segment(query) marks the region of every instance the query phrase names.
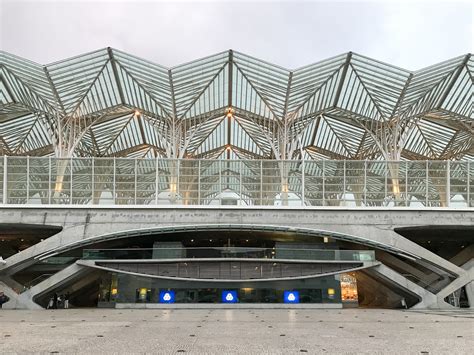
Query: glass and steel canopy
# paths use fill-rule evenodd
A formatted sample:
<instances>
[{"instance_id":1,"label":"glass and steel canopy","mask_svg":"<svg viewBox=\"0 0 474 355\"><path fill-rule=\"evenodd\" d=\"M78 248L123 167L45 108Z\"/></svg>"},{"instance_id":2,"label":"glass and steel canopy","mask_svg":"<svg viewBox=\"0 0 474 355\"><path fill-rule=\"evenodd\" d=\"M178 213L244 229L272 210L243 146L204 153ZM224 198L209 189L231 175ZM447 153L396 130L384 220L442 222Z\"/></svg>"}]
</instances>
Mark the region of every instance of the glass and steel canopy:
<instances>
[{"instance_id":1,"label":"glass and steel canopy","mask_svg":"<svg viewBox=\"0 0 474 355\"><path fill-rule=\"evenodd\" d=\"M0 154L11 156L53 156L57 158L86 157L141 157L223 159L259 159L282 160L303 159L390 160L471 160L474 156L473 140L474 122L474 56L468 54L416 71L409 71L350 52L295 70L289 70L231 50L171 68L167 68L111 48L107 48L47 65L41 65L5 52L0 52Z\"/></svg>"}]
</instances>

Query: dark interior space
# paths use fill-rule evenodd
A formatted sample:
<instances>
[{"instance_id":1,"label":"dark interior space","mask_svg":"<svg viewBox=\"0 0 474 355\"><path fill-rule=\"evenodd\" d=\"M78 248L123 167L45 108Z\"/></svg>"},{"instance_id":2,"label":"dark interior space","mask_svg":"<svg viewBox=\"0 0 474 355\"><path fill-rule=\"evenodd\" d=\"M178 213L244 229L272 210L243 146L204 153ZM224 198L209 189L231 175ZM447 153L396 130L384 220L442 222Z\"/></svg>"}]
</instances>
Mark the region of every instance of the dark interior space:
<instances>
[{"instance_id":1,"label":"dark interior space","mask_svg":"<svg viewBox=\"0 0 474 355\"><path fill-rule=\"evenodd\" d=\"M63 298L63 295L69 292L70 307L97 307L99 287L101 280L101 278L107 273L99 271L93 271L64 283L53 289L49 289L47 293L42 294L35 298L35 302L46 308L51 298L53 297L54 293L57 293L59 297Z\"/></svg>"},{"instance_id":2,"label":"dark interior space","mask_svg":"<svg viewBox=\"0 0 474 355\"><path fill-rule=\"evenodd\" d=\"M152 249L157 242L181 242L185 248L200 248L223 247L227 246L236 247L263 248L272 248L280 242L310 245L315 244L310 248L319 249L339 249L338 244L335 240L318 237L303 235L291 232L273 232L243 231L195 231L137 236L126 238L114 239L96 243L74 249L41 261L15 274L13 278L27 287L33 286L53 274L83 257L84 250L91 249L129 249L125 253L128 257L132 255L130 249L137 249L137 258L144 253L138 249ZM199 249L190 251L189 255L199 256ZM114 253L119 257L120 251ZM205 253L210 253L208 248Z\"/></svg>"},{"instance_id":3,"label":"dark interior space","mask_svg":"<svg viewBox=\"0 0 474 355\"><path fill-rule=\"evenodd\" d=\"M0 223L0 255L5 259L10 256L30 247L62 231L62 226L28 224L13 223Z\"/></svg>"},{"instance_id":4,"label":"dark interior space","mask_svg":"<svg viewBox=\"0 0 474 355\"><path fill-rule=\"evenodd\" d=\"M394 228L395 232L446 259L449 260L454 257L464 249L470 247L474 241L474 226L468 225L461 225L459 226L420 226L412 227Z\"/></svg>"},{"instance_id":5,"label":"dark interior space","mask_svg":"<svg viewBox=\"0 0 474 355\"><path fill-rule=\"evenodd\" d=\"M338 244L332 239L326 240L322 237L306 236L300 235L293 233L246 231L192 231L186 232L137 236L104 241L71 250L56 256L59 257L82 257L84 249L120 249L147 248L152 249L155 243L181 242L185 248L196 248L227 247L273 248L278 242L301 244L314 244L314 249L338 249Z\"/></svg>"},{"instance_id":6,"label":"dark interior space","mask_svg":"<svg viewBox=\"0 0 474 355\"><path fill-rule=\"evenodd\" d=\"M406 292L393 283L377 274L369 268L368 269L355 272L357 281L357 285L359 304L360 307L373 308L403 308L402 303L402 299L405 299L408 309L420 301L416 296Z\"/></svg>"}]
</instances>

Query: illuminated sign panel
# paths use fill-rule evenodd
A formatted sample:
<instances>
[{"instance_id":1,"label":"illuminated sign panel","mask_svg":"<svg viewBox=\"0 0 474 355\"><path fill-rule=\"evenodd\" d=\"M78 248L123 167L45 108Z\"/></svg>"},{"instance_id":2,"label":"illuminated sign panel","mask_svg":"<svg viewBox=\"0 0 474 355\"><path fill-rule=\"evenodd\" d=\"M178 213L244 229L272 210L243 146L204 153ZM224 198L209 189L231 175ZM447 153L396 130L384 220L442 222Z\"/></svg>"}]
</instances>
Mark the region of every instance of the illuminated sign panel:
<instances>
[{"instance_id":1,"label":"illuminated sign panel","mask_svg":"<svg viewBox=\"0 0 474 355\"><path fill-rule=\"evenodd\" d=\"M162 290L164 291L160 291L159 298L159 302L162 303L174 303L175 301L175 293L174 291L166 290Z\"/></svg>"},{"instance_id":2,"label":"illuminated sign panel","mask_svg":"<svg viewBox=\"0 0 474 355\"><path fill-rule=\"evenodd\" d=\"M300 302L299 291L284 291L284 298L283 296L284 303L298 303Z\"/></svg>"},{"instance_id":3,"label":"illuminated sign panel","mask_svg":"<svg viewBox=\"0 0 474 355\"><path fill-rule=\"evenodd\" d=\"M223 290L221 294L221 299L222 303L236 303L238 302L237 291L235 290Z\"/></svg>"}]
</instances>

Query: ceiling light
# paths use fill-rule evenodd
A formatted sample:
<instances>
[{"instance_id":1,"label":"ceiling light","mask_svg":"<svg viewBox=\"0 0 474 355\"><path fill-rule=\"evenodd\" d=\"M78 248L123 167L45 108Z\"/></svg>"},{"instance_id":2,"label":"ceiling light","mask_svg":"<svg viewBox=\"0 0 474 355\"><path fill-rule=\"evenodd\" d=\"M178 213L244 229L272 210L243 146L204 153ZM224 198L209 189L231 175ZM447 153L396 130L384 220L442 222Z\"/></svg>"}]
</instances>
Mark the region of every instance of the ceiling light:
<instances>
[{"instance_id":1,"label":"ceiling light","mask_svg":"<svg viewBox=\"0 0 474 355\"><path fill-rule=\"evenodd\" d=\"M235 112L233 108L231 107L229 107L226 111L226 115L228 118L232 118L233 117L233 113Z\"/></svg>"}]
</instances>

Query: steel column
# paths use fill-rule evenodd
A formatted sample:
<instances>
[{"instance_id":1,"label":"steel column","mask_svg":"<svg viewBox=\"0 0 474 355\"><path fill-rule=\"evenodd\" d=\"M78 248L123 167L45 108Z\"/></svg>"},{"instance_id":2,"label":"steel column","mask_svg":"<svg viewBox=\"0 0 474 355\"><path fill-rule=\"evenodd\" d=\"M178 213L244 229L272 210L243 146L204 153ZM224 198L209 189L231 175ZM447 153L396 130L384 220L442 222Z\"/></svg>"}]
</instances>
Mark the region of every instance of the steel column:
<instances>
[{"instance_id":1,"label":"steel column","mask_svg":"<svg viewBox=\"0 0 474 355\"><path fill-rule=\"evenodd\" d=\"M343 164L343 190L342 201L345 202L346 200L346 162L344 159Z\"/></svg>"},{"instance_id":2,"label":"steel column","mask_svg":"<svg viewBox=\"0 0 474 355\"><path fill-rule=\"evenodd\" d=\"M198 160L198 200L197 204L200 205L201 205L201 160Z\"/></svg>"},{"instance_id":3,"label":"steel column","mask_svg":"<svg viewBox=\"0 0 474 355\"><path fill-rule=\"evenodd\" d=\"M408 161L406 161L405 164L406 167L405 172L405 193L406 191L405 198L405 206L407 207L409 206L408 191L409 193L408 186Z\"/></svg>"},{"instance_id":4,"label":"steel column","mask_svg":"<svg viewBox=\"0 0 474 355\"><path fill-rule=\"evenodd\" d=\"M367 161L364 161L364 177L363 193L363 197L364 207L368 206L367 205Z\"/></svg>"},{"instance_id":5,"label":"steel column","mask_svg":"<svg viewBox=\"0 0 474 355\"><path fill-rule=\"evenodd\" d=\"M176 204L179 195L179 191L180 179L180 159L177 159L177 176L176 187L176 191L174 203Z\"/></svg>"},{"instance_id":6,"label":"steel column","mask_svg":"<svg viewBox=\"0 0 474 355\"><path fill-rule=\"evenodd\" d=\"M218 161L219 169L219 203L221 206L222 202L222 196L223 192L222 185L222 166L221 161Z\"/></svg>"},{"instance_id":7,"label":"steel column","mask_svg":"<svg viewBox=\"0 0 474 355\"><path fill-rule=\"evenodd\" d=\"M446 207L450 207L450 195L451 197L450 190L450 162L448 159L446 167L446 177L447 175L446 184Z\"/></svg>"},{"instance_id":8,"label":"steel column","mask_svg":"<svg viewBox=\"0 0 474 355\"><path fill-rule=\"evenodd\" d=\"M72 185L73 179L73 159L71 156L70 161L70 189L69 204L73 204L73 198L72 200L73 192L73 183Z\"/></svg>"},{"instance_id":9,"label":"steel column","mask_svg":"<svg viewBox=\"0 0 474 355\"><path fill-rule=\"evenodd\" d=\"M159 183L158 166L158 158L156 158L155 161L155 205L158 205L158 197Z\"/></svg>"},{"instance_id":10,"label":"steel column","mask_svg":"<svg viewBox=\"0 0 474 355\"><path fill-rule=\"evenodd\" d=\"M260 163L260 205L263 205L263 160L261 160Z\"/></svg>"},{"instance_id":11,"label":"steel column","mask_svg":"<svg viewBox=\"0 0 474 355\"><path fill-rule=\"evenodd\" d=\"M304 154L302 157L302 196L302 206L305 206L305 163Z\"/></svg>"},{"instance_id":12,"label":"steel column","mask_svg":"<svg viewBox=\"0 0 474 355\"><path fill-rule=\"evenodd\" d=\"M50 156L49 158L48 171L48 204L51 204L51 199L52 195L51 186L52 171L51 160L52 160Z\"/></svg>"},{"instance_id":13,"label":"steel column","mask_svg":"<svg viewBox=\"0 0 474 355\"><path fill-rule=\"evenodd\" d=\"M470 161L468 161L467 164L467 207L469 207L471 206L470 201Z\"/></svg>"},{"instance_id":14,"label":"steel column","mask_svg":"<svg viewBox=\"0 0 474 355\"><path fill-rule=\"evenodd\" d=\"M27 155L26 173L26 203L28 204L29 197L29 193L30 177L30 157L28 156Z\"/></svg>"},{"instance_id":15,"label":"steel column","mask_svg":"<svg viewBox=\"0 0 474 355\"><path fill-rule=\"evenodd\" d=\"M92 171L91 188L91 193L92 205L96 204L95 203L94 199L95 187L95 158L92 158Z\"/></svg>"},{"instance_id":16,"label":"steel column","mask_svg":"<svg viewBox=\"0 0 474 355\"><path fill-rule=\"evenodd\" d=\"M323 164L322 167L322 206L325 206L325 160L323 160L322 163Z\"/></svg>"},{"instance_id":17,"label":"steel column","mask_svg":"<svg viewBox=\"0 0 474 355\"><path fill-rule=\"evenodd\" d=\"M116 202L116 159L114 155L113 160L113 194L113 203L115 206Z\"/></svg>"},{"instance_id":18,"label":"steel column","mask_svg":"<svg viewBox=\"0 0 474 355\"><path fill-rule=\"evenodd\" d=\"M428 166L428 161L425 162L426 177L425 196L425 207L428 207L428 203L429 187L429 183Z\"/></svg>"},{"instance_id":19,"label":"steel column","mask_svg":"<svg viewBox=\"0 0 474 355\"><path fill-rule=\"evenodd\" d=\"M239 191L240 201L240 205L242 205L243 198L242 197L242 161L238 161L239 165Z\"/></svg>"},{"instance_id":20,"label":"steel column","mask_svg":"<svg viewBox=\"0 0 474 355\"><path fill-rule=\"evenodd\" d=\"M3 163L3 167L4 165L3 172L4 173L3 180L3 204L6 205L7 203L7 182L8 168L7 163L8 163L6 154L5 156L4 154Z\"/></svg>"},{"instance_id":21,"label":"steel column","mask_svg":"<svg viewBox=\"0 0 474 355\"><path fill-rule=\"evenodd\" d=\"M137 159L135 159L134 170L134 203L136 206L137 202Z\"/></svg>"}]
</instances>

